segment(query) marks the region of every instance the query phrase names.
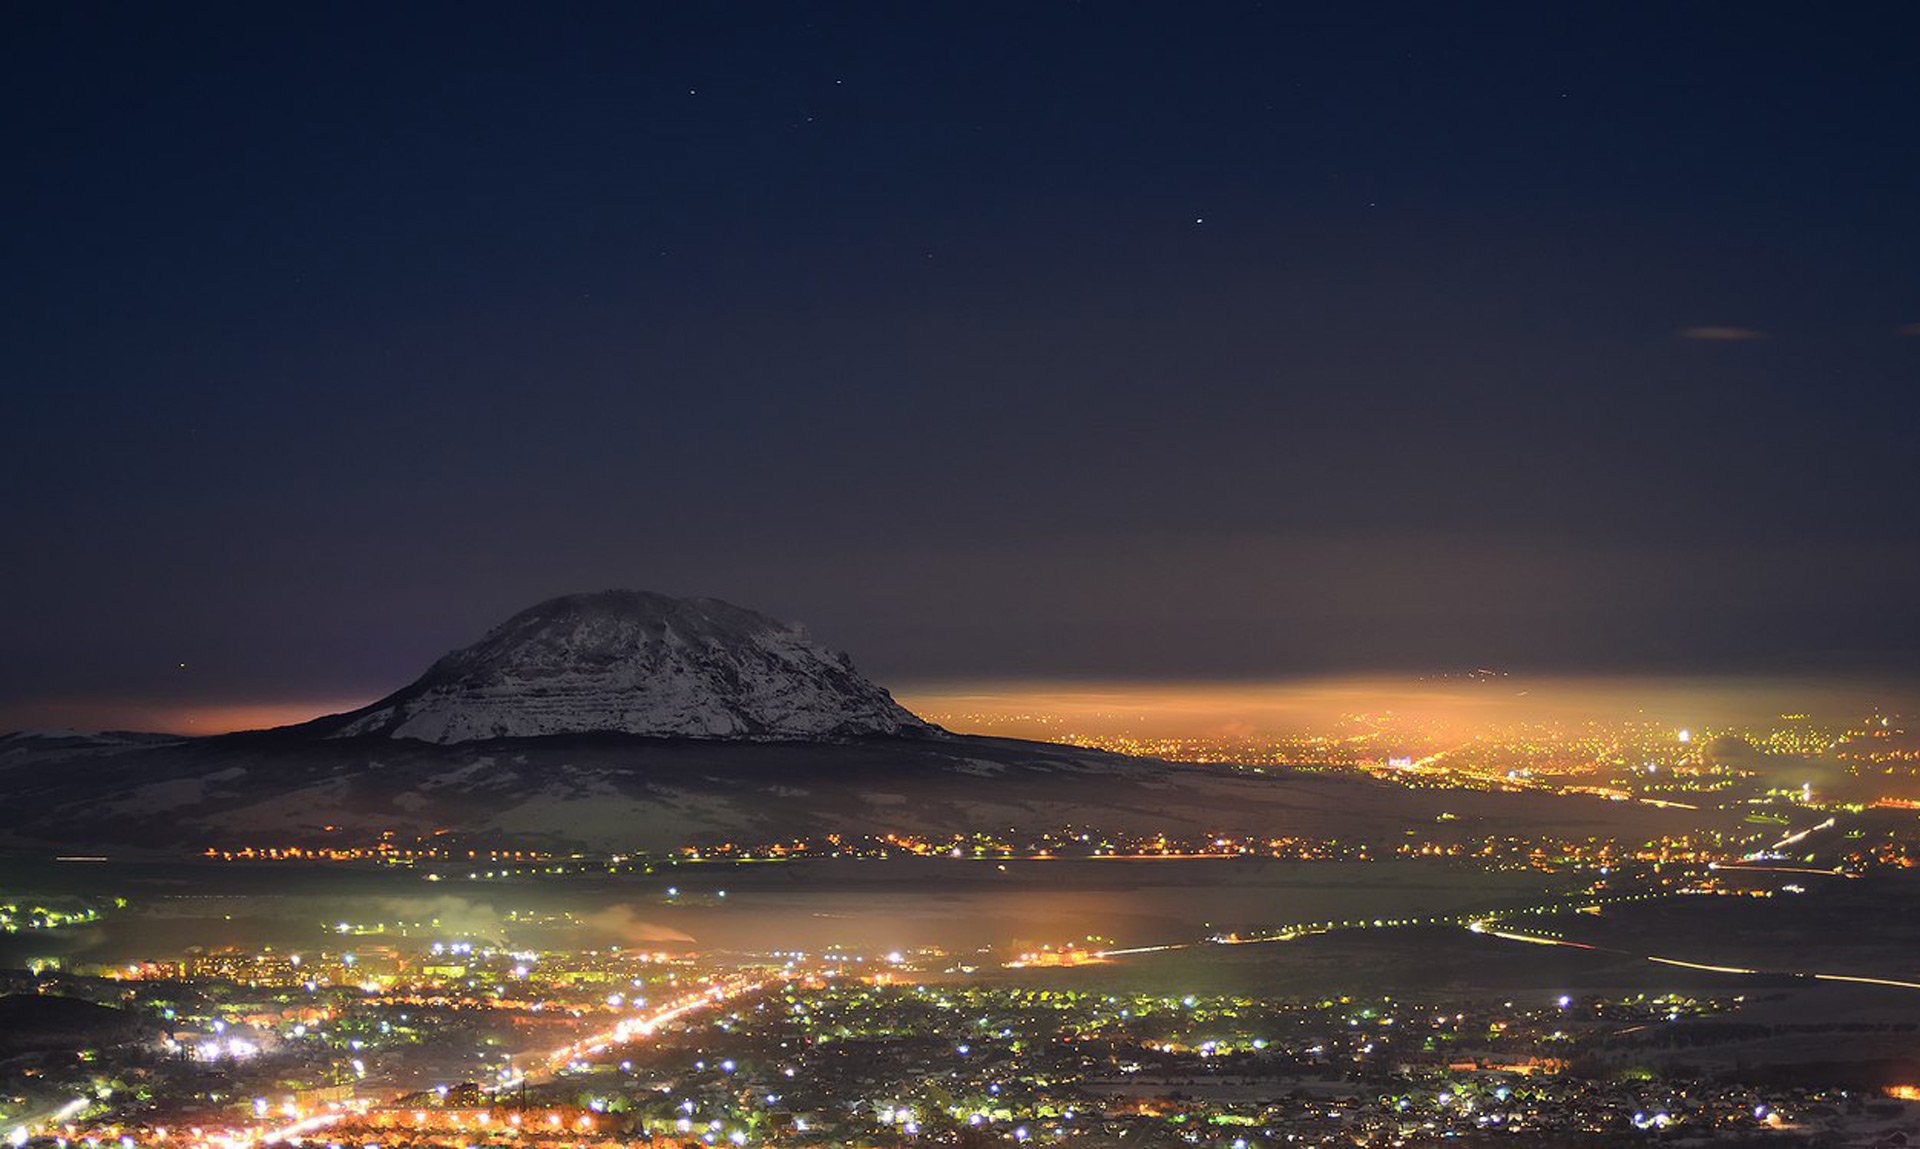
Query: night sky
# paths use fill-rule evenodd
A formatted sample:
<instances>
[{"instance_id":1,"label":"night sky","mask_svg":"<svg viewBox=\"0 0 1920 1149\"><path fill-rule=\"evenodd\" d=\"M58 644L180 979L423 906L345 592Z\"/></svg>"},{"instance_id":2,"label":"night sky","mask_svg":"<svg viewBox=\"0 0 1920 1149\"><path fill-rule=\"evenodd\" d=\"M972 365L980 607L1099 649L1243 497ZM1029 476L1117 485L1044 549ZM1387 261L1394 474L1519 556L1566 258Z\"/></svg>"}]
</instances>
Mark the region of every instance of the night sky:
<instances>
[{"instance_id":1,"label":"night sky","mask_svg":"<svg viewBox=\"0 0 1920 1149\"><path fill-rule=\"evenodd\" d=\"M376 696L520 607L559 592L624 586L721 597L802 622L888 684L1002 676L1176 679L1487 666L1553 671L1765 672L1910 666L1920 647L1920 8L1891 5L1022 4L191 5L11 4L0 30L8 177L0 181L5 559L0 565L0 721L159 699L192 705Z\"/></svg>"}]
</instances>

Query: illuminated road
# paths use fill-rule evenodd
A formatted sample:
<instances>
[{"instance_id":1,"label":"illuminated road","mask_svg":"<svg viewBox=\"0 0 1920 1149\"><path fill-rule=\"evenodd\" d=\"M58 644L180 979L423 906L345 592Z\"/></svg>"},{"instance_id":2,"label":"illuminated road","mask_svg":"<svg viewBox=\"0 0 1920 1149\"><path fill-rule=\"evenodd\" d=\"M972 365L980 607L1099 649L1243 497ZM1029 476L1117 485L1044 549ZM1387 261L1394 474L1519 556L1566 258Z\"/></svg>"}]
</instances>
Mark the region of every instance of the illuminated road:
<instances>
[{"instance_id":1,"label":"illuminated road","mask_svg":"<svg viewBox=\"0 0 1920 1149\"><path fill-rule=\"evenodd\" d=\"M493 1092L500 1092L548 1082L574 1064L602 1054L619 1045L647 1037L660 1028L738 998L805 976L791 970L765 975L735 975L716 979L703 989L642 1014L626 1017L615 1025L556 1049L525 1052L515 1057ZM366 1102L302 1110L290 1105L260 1119L249 1128L184 1128L170 1142L182 1149L253 1149L297 1143L332 1126L364 1117L368 1109ZM59 1136L68 1131L64 1124L89 1104L79 1098L71 1103L12 1129L8 1139L19 1145L34 1136ZM117 1126L95 1141L108 1142L120 1134ZM83 1139L87 1132L75 1130Z\"/></svg>"},{"instance_id":2,"label":"illuminated road","mask_svg":"<svg viewBox=\"0 0 1920 1149\"><path fill-rule=\"evenodd\" d=\"M1265 929L1246 935L1232 934L1211 936L1203 939L1174 941L1088 951L1089 958L1104 960L1189 949L1209 945L1257 945L1289 942L1305 937L1351 930L1381 930L1427 926L1458 925L1484 933L1486 924L1496 919L1520 915L1567 912L1590 907L1673 896L1671 891L1642 891L1630 893L1557 898L1553 901L1492 912L1478 911L1439 915L1301 923ZM1512 941L1535 941L1530 935L1500 934ZM1595 948L1577 944L1538 939L1538 944L1559 944L1579 948ZM1006 963L1011 969L1033 964L1048 963L1024 960Z\"/></svg>"},{"instance_id":3,"label":"illuminated road","mask_svg":"<svg viewBox=\"0 0 1920 1149\"><path fill-rule=\"evenodd\" d=\"M246 1149L254 1145L274 1145L297 1140L339 1122L350 1114L344 1111L331 1111L303 1117L281 1127L258 1131L249 1136L228 1139L220 1143L232 1149Z\"/></svg>"},{"instance_id":4,"label":"illuminated road","mask_svg":"<svg viewBox=\"0 0 1920 1149\"><path fill-rule=\"evenodd\" d=\"M1488 919L1469 923L1466 928L1471 932L1508 941L1533 945L1568 948L1623 955L1669 966L1739 976L1783 976L1822 981L1841 982L1920 990L1920 982L1889 978L1796 970L1766 969L1702 962L1649 954L1638 954L1625 950L1494 928Z\"/></svg>"},{"instance_id":5,"label":"illuminated road","mask_svg":"<svg viewBox=\"0 0 1920 1149\"><path fill-rule=\"evenodd\" d=\"M516 1055L508 1071L504 1071L496 1092L540 1084L553 1078L572 1064L604 1053L613 1047L648 1036L660 1027L711 1007L792 979L797 974L786 972L775 976L754 980L742 975L721 979L694 995L682 998L646 1014L626 1018L608 1029L582 1038L558 1049Z\"/></svg>"},{"instance_id":6,"label":"illuminated road","mask_svg":"<svg viewBox=\"0 0 1920 1149\"><path fill-rule=\"evenodd\" d=\"M1788 847L1797 845L1815 833L1836 827L1837 818L1829 817L1824 821L1795 832L1788 833L1776 842L1762 850L1747 855L1743 861L1762 861L1778 857L1780 851Z\"/></svg>"},{"instance_id":7,"label":"illuminated road","mask_svg":"<svg viewBox=\"0 0 1920 1149\"><path fill-rule=\"evenodd\" d=\"M52 1135L55 1129L90 1106L88 1098L77 1098L62 1105L35 1114L23 1115L7 1136L9 1143L17 1145L25 1143L30 1137Z\"/></svg>"},{"instance_id":8,"label":"illuminated road","mask_svg":"<svg viewBox=\"0 0 1920 1149\"><path fill-rule=\"evenodd\" d=\"M1823 869L1809 867L1756 865L1744 863L1711 863L1709 869L1725 872L1779 873L1810 875L1814 876L1855 878L1859 875L1846 872L1838 867Z\"/></svg>"}]
</instances>

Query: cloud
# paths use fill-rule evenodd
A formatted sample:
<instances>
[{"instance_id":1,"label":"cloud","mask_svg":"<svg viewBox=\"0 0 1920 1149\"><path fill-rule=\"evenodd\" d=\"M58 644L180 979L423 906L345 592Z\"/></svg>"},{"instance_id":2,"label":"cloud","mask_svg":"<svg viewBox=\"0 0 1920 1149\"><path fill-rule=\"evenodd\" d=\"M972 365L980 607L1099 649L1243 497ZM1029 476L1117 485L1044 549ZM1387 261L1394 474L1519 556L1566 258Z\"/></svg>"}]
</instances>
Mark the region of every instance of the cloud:
<instances>
[{"instance_id":1,"label":"cloud","mask_svg":"<svg viewBox=\"0 0 1920 1149\"><path fill-rule=\"evenodd\" d=\"M464 938L505 944L507 940L504 922L491 905L473 902L456 896L430 897L382 897L374 900L380 918L408 921L431 921L439 936L450 938Z\"/></svg>"},{"instance_id":2,"label":"cloud","mask_svg":"<svg viewBox=\"0 0 1920 1149\"><path fill-rule=\"evenodd\" d=\"M692 943L696 940L690 935L671 927L644 920L638 916L630 905L618 904L592 914L584 915L579 919L584 926L610 935L627 944L662 943Z\"/></svg>"},{"instance_id":3,"label":"cloud","mask_svg":"<svg viewBox=\"0 0 1920 1149\"><path fill-rule=\"evenodd\" d=\"M1897 334L1904 337L1920 337L1920 323L1911 323L1900 326L1897 330Z\"/></svg>"},{"instance_id":4,"label":"cloud","mask_svg":"<svg viewBox=\"0 0 1920 1149\"><path fill-rule=\"evenodd\" d=\"M1762 340L1767 338L1766 333L1750 328L1730 326L1706 325L1682 328L1676 334L1678 338L1697 341L1722 342L1736 342Z\"/></svg>"}]
</instances>

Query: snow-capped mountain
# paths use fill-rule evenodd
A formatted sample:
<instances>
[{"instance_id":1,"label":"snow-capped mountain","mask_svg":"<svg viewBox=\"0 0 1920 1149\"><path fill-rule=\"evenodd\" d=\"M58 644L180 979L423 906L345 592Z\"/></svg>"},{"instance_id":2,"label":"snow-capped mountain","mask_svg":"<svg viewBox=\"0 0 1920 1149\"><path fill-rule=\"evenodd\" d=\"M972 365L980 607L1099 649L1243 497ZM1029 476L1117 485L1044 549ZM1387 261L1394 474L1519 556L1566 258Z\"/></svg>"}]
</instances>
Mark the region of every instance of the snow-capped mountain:
<instances>
[{"instance_id":1,"label":"snow-capped mountain","mask_svg":"<svg viewBox=\"0 0 1920 1149\"><path fill-rule=\"evenodd\" d=\"M860 675L846 656L815 645L801 629L716 599L617 590L558 597L518 613L474 644L442 657L418 681L364 709L315 721L308 728L329 737L383 736L449 744L488 739L607 732L667 737L769 741L928 733L937 730L898 705L885 690Z\"/></svg>"},{"instance_id":2,"label":"snow-capped mountain","mask_svg":"<svg viewBox=\"0 0 1920 1149\"><path fill-rule=\"evenodd\" d=\"M1126 831L1395 838L1409 825L1433 820L1435 795L1373 780L1278 770L1260 774L1132 758L1077 747L948 733L914 718L840 656L821 650L796 629L726 603L628 591L555 598L515 616L473 645L445 656L414 684L366 708L298 726L213 736L25 734L0 737L0 854L57 850L201 851L212 846L332 846L453 833L497 847L524 845L565 852L669 851L714 841L764 842L830 834L1036 832L1078 824ZM1444 793L1449 815L1497 824L1541 825L1540 795ZM1567 809L1584 835L1600 816L1651 817L1632 803L1592 803Z\"/></svg>"}]
</instances>

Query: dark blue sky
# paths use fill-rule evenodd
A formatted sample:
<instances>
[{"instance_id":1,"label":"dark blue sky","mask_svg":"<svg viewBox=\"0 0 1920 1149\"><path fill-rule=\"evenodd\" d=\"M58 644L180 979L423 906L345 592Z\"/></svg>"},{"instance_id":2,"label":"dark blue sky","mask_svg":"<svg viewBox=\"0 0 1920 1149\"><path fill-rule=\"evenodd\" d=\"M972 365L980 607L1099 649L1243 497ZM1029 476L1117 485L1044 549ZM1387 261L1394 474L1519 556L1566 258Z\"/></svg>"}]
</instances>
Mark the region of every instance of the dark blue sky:
<instances>
[{"instance_id":1,"label":"dark blue sky","mask_svg":"<svg viewBox=\"0 0 1920 1149\"><path fill-rule=\"evenodd\" d=\"M803 621L889 682L1004 674L1178 677L1497 664L1546 669L1767 669L1900 664L1920 651L1920 334L1920 86L1914 13L1899 5L1279 5L1273 4L463 5L12 5L0 41L9 177L0 183L6 562L0 565L0 714L59 698L282 698L380 693L520 606L554 593L619 585L716 595Z\"/></svg>"}]
</instances>

